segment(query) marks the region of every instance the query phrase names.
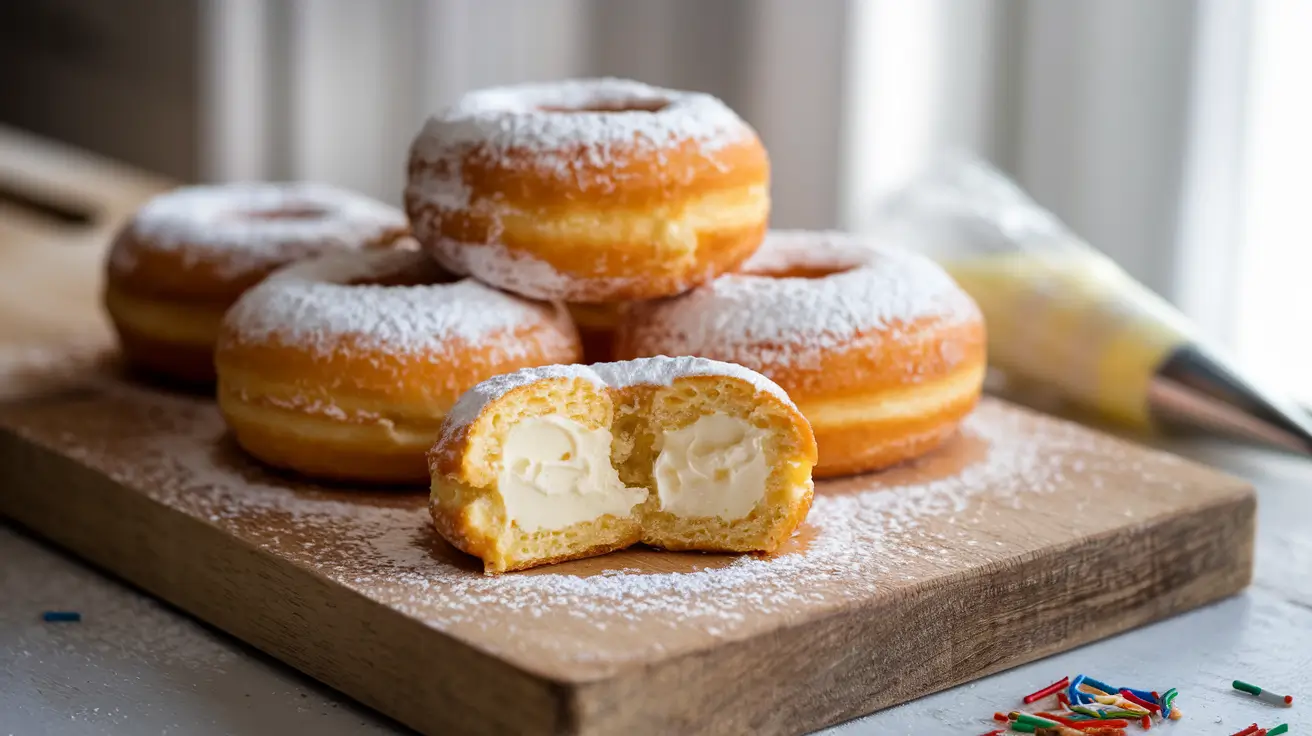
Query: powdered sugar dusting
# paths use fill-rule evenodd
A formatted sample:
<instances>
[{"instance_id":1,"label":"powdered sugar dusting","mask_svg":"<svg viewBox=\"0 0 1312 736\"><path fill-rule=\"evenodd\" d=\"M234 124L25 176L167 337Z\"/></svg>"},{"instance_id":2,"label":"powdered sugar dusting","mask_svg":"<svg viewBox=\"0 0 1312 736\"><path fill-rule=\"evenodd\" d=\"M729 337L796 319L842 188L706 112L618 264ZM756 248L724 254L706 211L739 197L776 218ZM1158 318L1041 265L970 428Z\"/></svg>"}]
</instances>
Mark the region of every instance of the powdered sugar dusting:
<instances>
[{"instance_id":1,"label":"powdered sugar dusting","mask_svg":"<svg viewBox=\"0 0 1312 736\"><path fill-rule=\"evenodd\" d=\"M516 388L551 379L576 379L588 381L597 386L620 388L641 385L669 386L676 378L696 376L726 376L746 381L757 390L772 394L790 406L795 406L784 390L763 375L741 366L703 358L656 356L649 358L590 365L557 365L522 369L485 380L472 388L462 396L445 418L440 445L476 419L487 405Z\"/></svg>"},{"instance_id":2,"label":"powdered sugar dusting","mask_svg":"<svg viewBox=\"0 0 1312 736\"><path fill-rule=\"evenodd\" d=\"M921 461L883 473L817 483L812 515L781 555L771 558L675 554L638 549L521 573L486 578L476 563L446 546L431 528L424 494L326 489L267 472L245 458L225 436L222 420L208 400L159 393L106 379L57 404L11 405L0 413L0 424L73 457L118 481L305 570L426 623L483 650L562 676L590 676L770 630L793 621L983 566L995 566L1080 537L1104 533L1178 510L1180 502L1226 491L1209 471L1069 425L987 401L964 424L961 437ZM1135 519L1106 511L1105 493L1133 486Z\"/></svg>"},{"instance_id":3,"label":"powdered sugar dusting","mask_svg":"<svg viewBox=\"0 0 1312 736\"><path fill-rule=\"evenodd\" d=\"M220 277L231 278L281 265L313 254L355 249L404 232L407 226L405 215L397 209L358 194L322 184L295 182L291 183L239 183L181 187L152 199L138 211L125 232L131 238L117 240L110 256L110 268L124 274L136 267L140 249L178 253L187 267L209 262Z\"/></svg>"},{"instance_id":4,"label":"powdered sugar dusting","mask_svg":"<svg viewBox=\"0 0 1312 736\"><path fill-rule=\"evenodd\" d=\"M487 346L494 335L505 333L528 333L533 326L556 325L544 335L503 341L502 349L509 358L524 353L530 341L539 337L564 342L573 331L563 310L518 298L468 279L444 284L442 272L422 253L405 250L376 250L326 255L284 268L244 294L225 318L225 333L244 343L276 342L307 346L319 355L329 355L347 343L403 354L440 353L470 345ZM418 275L431 283L424 285L383 285L357 282Z\"/></svg>"},{"instance_id":5,"label":"powdered sugar dusting","mask_svg":"<svg viewBox=\"0 0 1312 736\"><path fill-rule=\"evenodd\" d=\"M530 298L546 300L565 300L579 290L578 278L560 272L550 263L524 251L513 251L500 244L478 244L462 243L446 239L436 239L431 244L431 251L436 260L455 273L476 275L481 279L507 290ZM626 288L643 277L608 277L588 276L587 281L590 288L602 292L617 292Z\"/></svg>"},{"instance_id":6,"label":"powdered sugar dusting","mask_svg":"<svg viewBox=\"0 0 1312 736\"><path fill-rule=\"evenodd\" d=\"M755 134L729 107L711 95L660 88L628 80L602 78L491 88L468 93L448 109L428 120L413 144L412 158L430 164L446 162L451 174L424 187L434 201L457 207L469 205L467 199L462 200L463 179L459 175L459 160L472 150L491 159L512 152L531 152L533 166L567 181L580 166L598 170L621 162L635 150L651 151L677 147L691 140L708 153ZM652 103L660 109L612 109Z\"/></svg>"},{"instance_id":7,"label":"powdered sugar dusting","mask_svg":"<svg viewBox=\"0 0 1312 736\"><path fill-rule=\"evenodd\" d=\"M405 203L416 235L449 268L535 299L565 299L579 288L575 278L528 254L509 252L501 241L500 224L510 205L495 192L476 197L467 180L467 167L488 171L527 172L569 196L590 192L603 195L622 190L633 173L625 169L637 157L655 157L673 187L692 181L695 169L669 165L667 154L692 146L700 160L722 170L728 166L719 154L733 143L757 138L755 132L724 103L710 95L659 88L632 81L605 78L494 88L471 92L448 109L429 119L411 147ZM450 238L440 225L449 219L460 223L468 214L490 225L485 242L462 242ZM593 290L611 293L632 282L631 278L587 278Z\"/></svg>"},{"instance_id":8,"label":"powdered sugar dusting","mask_svg":"<svg viewBox=\"0 0 1312 736\"><path fill-rule=\"evenodd\" d=\"M925 318L947 323L980 319L977 306L941 267L920 255L843 233L775 231L737 273L727 274L678 298L650 303L636 310L629 346L640 354L695 354L751 365L769 373L763 366L817 367L822 354L842 347L858 335L889 330L895 340L901 327ZM776 277L799 268L837 271L819 278Z\"/></svg>"}]
</instances>

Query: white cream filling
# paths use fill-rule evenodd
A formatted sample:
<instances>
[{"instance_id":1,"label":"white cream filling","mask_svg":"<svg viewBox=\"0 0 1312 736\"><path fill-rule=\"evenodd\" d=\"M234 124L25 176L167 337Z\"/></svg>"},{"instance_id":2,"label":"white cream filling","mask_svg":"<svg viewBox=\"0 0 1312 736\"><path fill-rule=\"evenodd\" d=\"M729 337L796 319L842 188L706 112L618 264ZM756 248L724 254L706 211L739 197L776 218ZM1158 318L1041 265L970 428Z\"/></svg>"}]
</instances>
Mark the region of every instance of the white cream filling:
<instances>
[{"instance_id":1,"label":"white cream filling","mask_svg":"<svg viewBox=\"0 0 1312 736\"><path fill-rule=\"evenodd\" d=\"M648 495L644 488L626 488L610 460L612 436L607 428L589 429L574 421L556 416L544 416L521 421L509 430L502 444L502 467L498 476L498 484L506 509L507 519L524 531L557 530L606 515L625 516Z\"/></svg>"},{"instance_id":2,"label":"white cream filling","mask_svg":"<svg viewBox=\"0 0 1312 736\"><path fill-rule=\"evenodd\" d=\"M662 510L684 517L715 517L728 521L746 517L764 496L768 471L764 447L765 431L743 420L719 413L701 417L686 428L664 432L664 445L654 465L656 487Z\"/></svg>"}]
</instances>

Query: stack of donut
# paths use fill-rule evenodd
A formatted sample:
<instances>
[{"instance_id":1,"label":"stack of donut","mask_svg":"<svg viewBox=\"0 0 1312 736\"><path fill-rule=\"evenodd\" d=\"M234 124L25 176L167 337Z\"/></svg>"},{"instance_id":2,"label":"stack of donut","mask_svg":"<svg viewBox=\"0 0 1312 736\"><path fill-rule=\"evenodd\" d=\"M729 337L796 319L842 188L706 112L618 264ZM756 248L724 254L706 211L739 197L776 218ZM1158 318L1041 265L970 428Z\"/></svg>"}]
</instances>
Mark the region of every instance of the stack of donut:
<instances>
[{"instance_id":1,"label":"stack of donut","mask_svg":"<svg viewBox=\"0 0 1312 736\"><path fill-rule=\"evenodd\" d=\"M773 379L788 392L816 431L820 476L874 470L924 454L948 438L978 398L984 367L984 328L976 305L938 267L918 256L834 233L768 233L769 159L756 133L719 99L605 78L473 91L425 125L410 148L404 213L355 194L311 184L250 184L182 188L151 201L120 234L110 251L105 302L129 365L160 379L216 388L220 408L240 445L266 463L321 479L402 484L428 481L424 454L458 396L485 379L526 367L667 354L697 356L741 364Z\"/></svg>"}]
</instances>

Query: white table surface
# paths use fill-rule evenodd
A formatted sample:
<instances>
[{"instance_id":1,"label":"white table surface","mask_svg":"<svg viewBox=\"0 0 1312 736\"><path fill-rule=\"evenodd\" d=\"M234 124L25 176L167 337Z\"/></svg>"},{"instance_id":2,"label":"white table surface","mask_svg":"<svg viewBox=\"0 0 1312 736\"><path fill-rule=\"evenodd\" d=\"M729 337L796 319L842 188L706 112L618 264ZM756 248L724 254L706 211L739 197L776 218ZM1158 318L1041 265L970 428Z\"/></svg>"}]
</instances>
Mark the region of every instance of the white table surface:
<instances>
[{"instance_id":1,"label":"white table surface","mask_svg":"<svg viewBox=\"0 0 1312 736\"><path fill-rule=\"evenodd\" d=\"M0 523L0 736L187 734L403 734L407 730L287 667L31 537L11 524ZM1176 734L1230 734L1255 721L1266 727L1288 721L1292 734L1312 732L1312 462L1208 442L1179 446L1188 454L1253 480L1260 492L1257 570L1254 585L1242 595L1162 622L838 726L832 734L979 734L991 729L989 715L1018 706L1019 697L1065 675L1083 672L1114 683L1159 690L1178 687L1184 719L1160 727ZM1230 690L1229 682L1237 677L1294 695L1294 708L1275 708ZM81 611L81 623L44 623L40 613L53 609Z\"/></svg>"}]
</instances>

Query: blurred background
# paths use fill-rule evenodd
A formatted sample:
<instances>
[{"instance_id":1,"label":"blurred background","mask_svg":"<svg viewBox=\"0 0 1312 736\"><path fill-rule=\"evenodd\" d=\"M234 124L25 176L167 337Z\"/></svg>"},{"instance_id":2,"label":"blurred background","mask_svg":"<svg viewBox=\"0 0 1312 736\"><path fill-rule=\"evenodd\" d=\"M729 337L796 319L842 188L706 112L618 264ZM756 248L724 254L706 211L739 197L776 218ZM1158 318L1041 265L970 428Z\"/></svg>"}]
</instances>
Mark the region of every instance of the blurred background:
<instances>
[{"instance_id":1,"label":"blurred background","mask_svg":"<svg viewBox=\"0 0 1312 736\"><path fill-rule=\"evenodd\" d=\"M1312 109L1305 75L1312 66L1312 3L1301 0L917 0L115 0L37 0L0 4L0 219L22 216L25 182L39 181L47 199L61 200L50 181L78 189L77 200L115 196L142 183L300 178L326 180L398 203L406 148L425 116L472 87L574 76L613 75L718 94L760 130L774 161L775 226L869 229L875 203L941 150L964 149L993 161L1080 234L1181 308L1260 377L1312 400L1303 368L1312 364L1312 313L1301 299L1312 261L1303 201L1312 160ZM44 179L32 150L48 144L68 175ZM100 164L83 166L72 152L90 152Z\"/></svg>"}]
</instances>

